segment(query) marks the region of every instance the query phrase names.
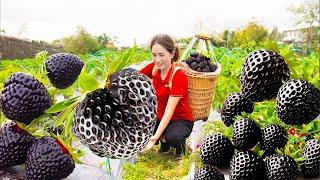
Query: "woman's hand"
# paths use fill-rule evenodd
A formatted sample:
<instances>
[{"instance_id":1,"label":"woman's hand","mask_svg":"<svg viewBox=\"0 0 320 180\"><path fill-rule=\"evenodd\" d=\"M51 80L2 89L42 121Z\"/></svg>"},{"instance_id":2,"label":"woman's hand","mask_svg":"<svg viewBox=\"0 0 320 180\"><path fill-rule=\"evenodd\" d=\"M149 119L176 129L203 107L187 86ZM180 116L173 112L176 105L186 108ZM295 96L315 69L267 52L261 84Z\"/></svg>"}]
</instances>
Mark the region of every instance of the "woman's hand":
<instances>
[{"instance_id":1,"label":"woman's hand","mask_svg":"<svg viewBox=\"0 0 320 180\"><path fill-rule=\"evenodd\" d=\"M153 136L152 136L149 141L147 145L141 152L143 153L151 149L152 149L152 148L155 144L158 139L157 137Z\"/></svg>"},{"instance_id":2,"label":"woman's hand","mask_svg":"<svg viewBox=\"0 0 320 180\"><path fill-rule=\"evenodd\" d=\"M155 134L151 137L149 142L148 145L140 152L144 152L150 150L155 144L158 139L161 138L162 135L168 124L180 99L180 97L169 97L168 102L166 106L165 112L164 115L161 120L157 130Z\"/></svg>"}]
</instances>

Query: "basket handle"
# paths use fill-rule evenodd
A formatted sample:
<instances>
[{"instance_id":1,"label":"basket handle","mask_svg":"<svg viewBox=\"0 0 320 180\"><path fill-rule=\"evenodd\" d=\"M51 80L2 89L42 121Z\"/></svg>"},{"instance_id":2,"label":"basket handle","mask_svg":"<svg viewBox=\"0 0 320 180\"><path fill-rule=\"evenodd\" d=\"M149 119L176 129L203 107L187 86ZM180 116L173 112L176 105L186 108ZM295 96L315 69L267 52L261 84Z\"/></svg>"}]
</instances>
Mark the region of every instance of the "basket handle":
<instances>
[{"instance_id":1,"label":"basket handle","mask_svg":"<svg viewBox=\"0 0 320 180\"><path fill-rule=\"evenodd\" d=\"M209 35L202 33L198 34L195 35L195 36L200 39L207 40L209 40L210 39Z\"/></svg>"},{"instance_id":2,"label":"basket handle","mask_svg":"<svg viewBox=\"0 0 320 180\"><path fill-rule=\"evenodd\" d=\"M192 39L190 43L189 43L184 51L182 56L181 57L179 61L184 60L189 56L192 49L196 42L197 43L198 41L198 48L196 49L200 49L200 51L207 56L208 56L213 60L215 64L219 64L219 63L215 55L214 48L215 48L212 44L208 35L201 33L200 34L196 34ZM201 49L204 47L206 47L205 49Z\"/></svg>"},{"instance_id":3,"label":"basket handle","mask_svg":"<svg viewBox=\"0 0 320 180\"><path fill-rule=\"evenodd\" d=\"M181 60L182 60L186 59L190 52L190 51L195 43L196 43L198 39L195 37L193 37L191 41L188 45L180 59Z\"/></svg>"}]
</instances>

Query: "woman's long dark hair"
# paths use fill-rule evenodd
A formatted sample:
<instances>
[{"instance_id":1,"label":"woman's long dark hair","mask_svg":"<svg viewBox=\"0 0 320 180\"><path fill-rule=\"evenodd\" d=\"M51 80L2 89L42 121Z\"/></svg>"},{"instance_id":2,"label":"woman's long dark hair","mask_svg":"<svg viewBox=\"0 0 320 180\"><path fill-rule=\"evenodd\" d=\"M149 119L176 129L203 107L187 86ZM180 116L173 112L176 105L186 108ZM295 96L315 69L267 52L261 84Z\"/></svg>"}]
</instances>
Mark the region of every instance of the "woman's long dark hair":
<instances>
[{"instance_id":1,"label":"woman's long dark hair","mask_svg":"<svg viewBox=\"0 0 320 180\"><path fill-rule=\"evenodd\" d=\"M172 58L172 62L176 62L178 60L179 56L179 51L177 47L176 47L174 42L172 38L168 35L164 34L159 34L155 36L154 36L151 41L150 46L151 50L155 44L158 44L164 47L169 53L173 53L174 51L174 57Z\"/></svg>"}]
</instances>

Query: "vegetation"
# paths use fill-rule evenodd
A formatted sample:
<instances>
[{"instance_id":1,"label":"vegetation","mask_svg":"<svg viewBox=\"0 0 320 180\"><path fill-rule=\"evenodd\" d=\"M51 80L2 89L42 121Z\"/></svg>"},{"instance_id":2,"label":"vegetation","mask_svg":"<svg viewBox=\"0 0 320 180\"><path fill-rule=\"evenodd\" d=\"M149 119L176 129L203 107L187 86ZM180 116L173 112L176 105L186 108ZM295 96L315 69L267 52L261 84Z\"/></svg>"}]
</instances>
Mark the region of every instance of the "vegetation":
<instances>
[{"instance_id":1,"label":"vegetation","mask_svg":"<svg viewBox=\"0 0 320 180\"><path fill-rule=\"evenodd\" d=\"M76 34L68 37L53 41L52 44L56 45L60 45L64 47L65 51L70 53L77 54L89 54L94 53L99 50L103 49L107 47L112 48L114 48L113 44L116 40L116 37L111 38L105 33L97 37L96 37L92 35L82 26L78 26L77 29Z\"/></svg>"},{"instance_id":2,"label":"vegetation","mask_svg":"<svg viewBox=\"0 0 320 180\"><path fill-rule=\"evenodd\" d=\"M200 164L199 159L196 154L191 154L193 155L183 157L183 161L177 162L174 158L174 152L171 151L169 155L159 155L157 151L159 147L157 147L149 151L144 154L139 155L136 164L130 164L128 163L124 165L124 172L123 179L131 180L150 179L177 179L186 178L190 169L191 164L195 163L196 164Z\"/></svg>"},{"instance_id":3,"label":"vegetation","mask_svg":"<svg viewBox=\"0 0 320 180\"><path fill-rule=\"evenodd\" d=\"M296 16L295 22L296 26L301 28L302 27L301 31L304 35L307 43L307 47L310 49L318 49L319 51L320 45L319 46L320 42L319 36L320 30L320 15L319 13L320 9L320 5L319 1L315 0L304 0L306 1L302 4L298 6L294 7L290 9L292 13Z\"/></svg>"},{"instance_id":4,"label":"vegetation","mask_svg":"<svg viewBox=\"0 0 320 180\"><path fill-rule=\"evenodd\" d=\"M216 46L214 49L215 60L221 64L222 70L215 91L215 96L211 106L218 112L222 109L222 104L228 94L232 92L240 92L240 81L239 81L243 63L251 51L258 49L266 49L276 51L283 57L289 66L291 79L303 79L308 81L316 87L320 89L320 62L319 39L316 35L320 28L314 26L319 21L319 2L311 2L292 9L292 12L297 15L297 25L308 24L307 28L303 29L306 35L308 42L308 47L313 50L308 54L304 56L295 52L294 45L281 45L276 42L280 39L280 34L276 28L270 32L263 26L255 22L250 22L244 27L236 31L225 30L219 37L212 37L211 42ZM12 74L16 72L22 72L30 74L34 76L47 88L50 95L56 101L61 96L67 99L71 98L80 91L82 93L92 89L98 84L93 85L87 82L101 82L105 80L105 72L109 70L108 65L125 55L128 49L123 49L117 50L112 46L116 41L117 37L111 37L104 33L97 37L93 36L83 27L79 27L75 35L54 41L53 44L63 45L66 52L78 54L81 60L85 62L84 70L76 82L70 87L63 90L54 88L50 83L45 73L44 62L49 56L46 52L39 53L35 58L29 59L5 60L0 61L0 91L3 88L5 81ZM150 151L139 155L135 164L125 164L123 178L126 179L180 179L187 176L191 166L194 164L199 168L201 164L198 152L194 153L189 152L189 155L184 157L182 161L176 162L172 155L166 156L159 155L157 151L159 147L155 147ZM242 114L237 118L247 117L253 119L262 127L275 122L285 127L286 131L294 129L296 132L291 134L290 139L290 145L287 151L296 150L296 146L301 146L299 138L305 134L312 132L317 137L319 137L320 121L316 120L306 125L300 126L288 126L281 122L275 111L276 104L274 99L272 100L254 104L254 111L250 114ZM216 132L221 132L231 140L232 134L232 127L226 127L221 121L210 121L205 125L201 137ZM137 64L151 58L150 50L142 48L137 48L133 54L131 64ZM0 111L0 126L8 121ZM183 39L178 39L177 42L182 43L188 43L192 38L188 37ZM61 107L55 106L51 111L51 115L57 111L56 107L61 111ZM68 102L68 105L75 103L75 98ZM59 121L55 125L62 125L65 121ZM65 117L73 118L64 113ZM0 28L0 33L5 31ZM254 150L259 153L259 149Z\"/></svg>"}]
</instances>

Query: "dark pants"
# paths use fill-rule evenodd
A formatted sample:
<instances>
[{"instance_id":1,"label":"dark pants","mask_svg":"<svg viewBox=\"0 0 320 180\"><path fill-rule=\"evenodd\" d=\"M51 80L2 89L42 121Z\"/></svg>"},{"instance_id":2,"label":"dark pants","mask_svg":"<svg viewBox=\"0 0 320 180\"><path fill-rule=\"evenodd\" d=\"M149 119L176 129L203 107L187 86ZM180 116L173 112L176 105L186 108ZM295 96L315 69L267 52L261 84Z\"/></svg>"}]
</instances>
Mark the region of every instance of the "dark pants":
<instances>
[{"instance_id":1,"label":"dark pants","mask_svg":"<svg viewBox=\"0 0 320 180\"><path fill-rule=\"evenodd\" d=\"M187 138L189 137L192 131L194 123L190 121L184 120L177 120L175 121L171 120L166 128L163 133L162 136L164 136L166 143L167 143L172 147L176 148L177 150L178 151L183 152L185 151L185 147L186 139ZM154 131L154 135L160 123L157 119L156 124ZM158 144L159 141L158 140L156 144Z\"/></svg>"}]
</instances>

